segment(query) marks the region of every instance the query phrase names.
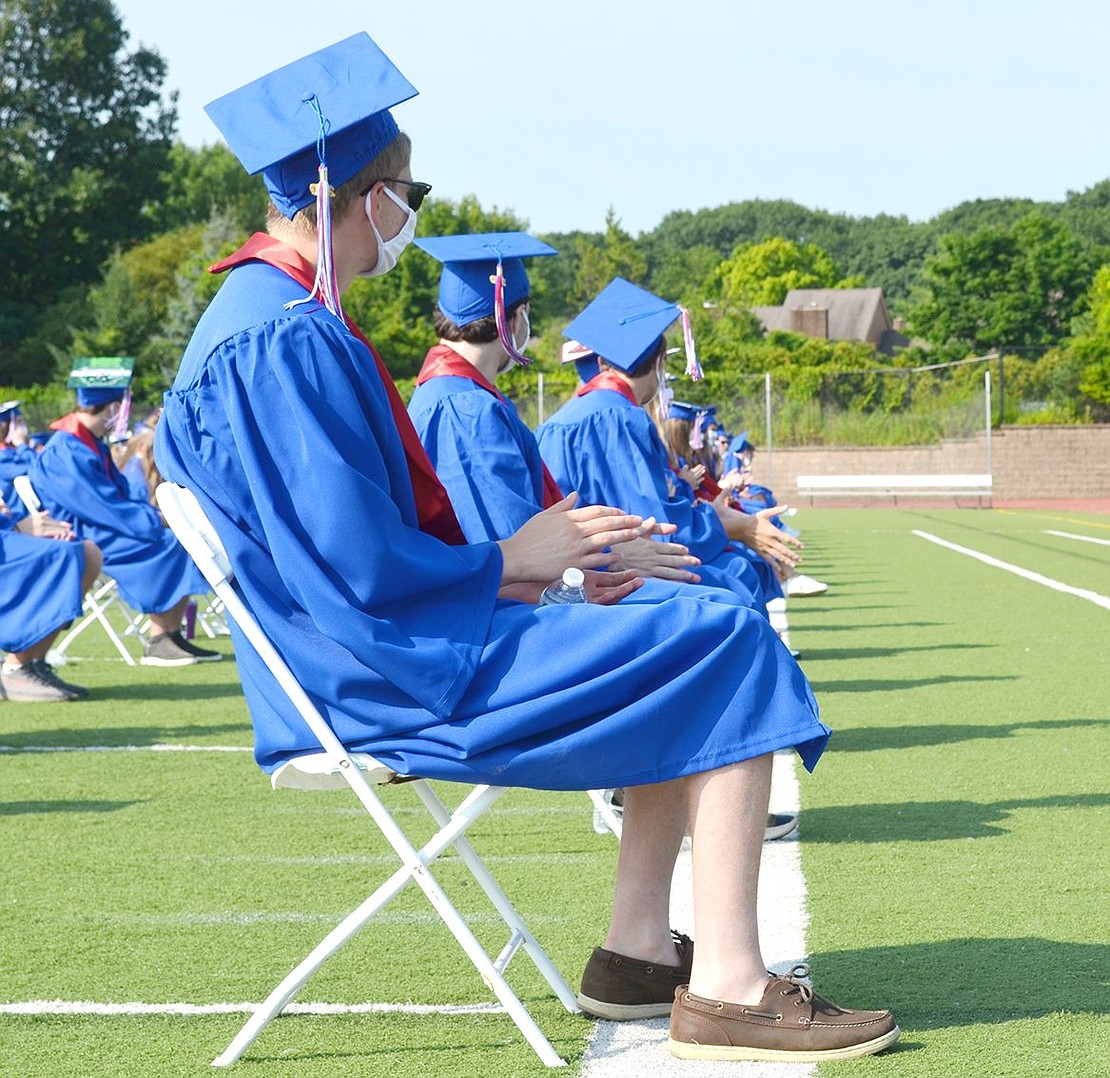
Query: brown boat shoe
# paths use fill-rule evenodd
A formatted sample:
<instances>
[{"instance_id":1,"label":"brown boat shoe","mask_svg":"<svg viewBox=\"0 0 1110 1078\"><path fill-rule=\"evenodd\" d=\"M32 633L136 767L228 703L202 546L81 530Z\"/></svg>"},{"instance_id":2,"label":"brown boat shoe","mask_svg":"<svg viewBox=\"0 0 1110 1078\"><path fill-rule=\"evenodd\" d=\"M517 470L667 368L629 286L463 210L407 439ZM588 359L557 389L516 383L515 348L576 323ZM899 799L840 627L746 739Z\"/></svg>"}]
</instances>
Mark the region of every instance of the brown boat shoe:
<instances>
[{"instance_id":1,"label":"brown boat shoe","mask_svg":"<svg viewBox=\"0 0 1110 1078\"><path fill-rule=\"evenodd\" d=\"M693 960L693 939L671 930L680 964L674 966L649 963L600 948L595 948L585 968L577 1001L584 1012L602 1018L618 1021L667 1016L671 1011L677 988L688 984Z\"/></svg>"},{"instance_id":2,"label":"brown boat shoe","mask_svg":"<svg viewBox=\"0 0 1110 1078\"><path fill-rule=\"evenodd\" d=\"M792 1062L813 1062L850 1059L879 1052L896 1042L901 1032L889 1011L853 1011L837 1006L815 993L803 979L810 973L806 965L797 965L786 975L773 976L757 1006L723 1002L694 995L682 986L676 992L670 1025L669 1050L673 1056L686 1059L753 1060Z\"/></svg>"}]
</instances>

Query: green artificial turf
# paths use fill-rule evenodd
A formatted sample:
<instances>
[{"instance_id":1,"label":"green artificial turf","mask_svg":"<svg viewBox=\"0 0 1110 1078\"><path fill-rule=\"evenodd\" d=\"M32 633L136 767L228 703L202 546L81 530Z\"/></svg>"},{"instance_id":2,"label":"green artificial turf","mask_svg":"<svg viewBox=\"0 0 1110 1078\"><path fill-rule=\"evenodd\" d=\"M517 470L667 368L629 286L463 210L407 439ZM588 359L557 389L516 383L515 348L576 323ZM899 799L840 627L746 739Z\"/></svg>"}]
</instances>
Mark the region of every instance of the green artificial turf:
<instances>
[{"instance_id":1,"label":"green artificial turf","mask_svg":"<svg viewBox=\"0 0 1110 1078\"><path fill-rule=\"evenodd\" d=\"M1109 610L986 566L911 535L917 528L1079 587L1110 595L1110 548L1045 536L1046 527L1110 538L1110 518L1044 513L806 510L792 522L804 528L808 571L833 585L827 595L790 603L792 636L835 736L815 775L802 777L801 850L809 891L809 948L816 984L835 1001L894 1008L905 1033L898 1050L866 1061L822 1066L822 1074L953 1076L1099 1075L1110 1057L1107 984ZM128 667L90 633L62 673L92 690L81 704L0 706L0 751L0 1002L36 1000L210 1004L256 1002L393 867L384 844L348 794L273 793L247 752L153 752L155 743L249 747L249 721L231 662L174 670ZM571 984L605 929L616 841L593 833L586 795L512 791L474 828L474 842ZM372 1015L283 1016L267 1028L236 1069L244 1075L514 1076L547 1074L506 1015ZM0 1076L202 1076L245 1019L241 1013L214 1016L0 1016ZM420 894L407 892L301 990L302 1002L487 1003L491 996ZM574 1073L592 1024L565 1012L521 953L509 977ZM478 889L448 860L439 874L483 942L496 952L504 942ZM411 819L416 799L403 787L386 795L403 819ZM117 747L105 752L38 752L63 746Z\"/></svg>"},{"instance_id":2,"label":"green artificial turf","mask_svg":"<svg viewBox=\"0 0 1110 1078\"><path fill-rule=\"evenodd\" d=\"M791 603L792 633L834 736L816 774L803 780L801 841L811 920L808 937L815 981L832 999L894 1009L904 1032L898 1049L866 1063L866 1073L878 1077L1104 1075L1110 1059L1107 863L1110 859L1110 611L923 541L911 533L919 529L1071 585L1110 596L1110 548L1045 536L1045 528L1110 538L1108 518L1024 512L829 511L804 514L808 569L834 585L825 597ZM847 1073L862 1064L823 1065L821 1074Z\"/></svg>"}]
</instances>

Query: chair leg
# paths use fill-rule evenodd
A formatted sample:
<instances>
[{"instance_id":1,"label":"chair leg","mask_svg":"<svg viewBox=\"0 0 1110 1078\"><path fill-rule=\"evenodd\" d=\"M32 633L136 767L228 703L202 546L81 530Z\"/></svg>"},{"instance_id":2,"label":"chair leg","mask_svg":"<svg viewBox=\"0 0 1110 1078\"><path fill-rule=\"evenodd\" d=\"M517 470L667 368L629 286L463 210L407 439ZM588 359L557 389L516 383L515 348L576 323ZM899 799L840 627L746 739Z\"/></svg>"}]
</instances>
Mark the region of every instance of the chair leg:
<instances>
[{"instance_id":1,"label":"chair leg","mask_svg":"<svg viewBox=\"0 0 1110 1078\"><path fill-rule=\"evenodd\" d=\"M588 794L594 807L596 817L599 817L601 821L619 840L622 835L622 819L614 812L611 801L605 797L606 790L590 790Z\"/></svg>"},{"instance_id":2,"label":"chair leg","mask_svg":"<svg viewBox=\"0 0 1110 1078\"><path fill-rule=\"evenodd\" d=\"M477 787L429 842L418 853L364 780L359 775L352 785L404 862L372 895L346 917L268 996L221 1055L212 1061L214 1066L228 1066L234 1063L315 972L333 954L349 940L410 882L417 882L536 1053L544 1064L550 1067L566 1065L516 996L428 868L445 849L455 844L463 831L505 792L505 788Z\"/></svg>"},{"instance_id":3,"label":"chair leg","mask_svg":"<svg viewBox=\"0 0 1110 1078\"><path fill-rule=\"evenodd\" d=\"M99 621L104 630L128 666L137 664L106 615L112 604L112 593L116 586L115 581L110 578L100 578L103 582L93 589L86 598L84 606L87 612L66 634L53 650L63 656L72 642L95 621ZM129 630L125 630L125 635L133 629L132 620L128 617Z\"/></svg>"},{"instance_id":4,"label":"chair leg","mask_svg":"<svg viewBox=\"0 0 1110 1078\"><path fill-rule=\"evenodd\" d=\"M580 1010L575 995L473 847L463 832L453 844L455 849L511 931L510 939L494 964L499 973L503 971L519 947L523 945L536 967L568 1011L577 1014ZM423 780L414 783L416 791L439 826L446 826L453 816L427 782ZM466 801L456 810L456 814L465 810Z\"/></svg>"}]
</instances>

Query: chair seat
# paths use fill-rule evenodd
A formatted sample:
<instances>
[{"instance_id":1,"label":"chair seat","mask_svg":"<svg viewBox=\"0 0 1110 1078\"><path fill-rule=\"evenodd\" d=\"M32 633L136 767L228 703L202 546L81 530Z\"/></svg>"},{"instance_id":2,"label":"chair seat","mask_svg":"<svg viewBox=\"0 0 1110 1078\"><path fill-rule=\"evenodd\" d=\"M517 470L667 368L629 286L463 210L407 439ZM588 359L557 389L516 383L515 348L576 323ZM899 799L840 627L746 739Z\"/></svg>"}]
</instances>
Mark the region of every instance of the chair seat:
<instances>
[{"instance_id":1,"label":"chair seat","mask_svg":"<svg viewBox=\"0 0 1110 1078\"><path fill-rule=\"evenodd\" d=\"M324 752L315 752L294 757L279 766L271 775L272 789L329 790L347 789L349 785L338 762L331 754ZM394 770L366 753L351 753L350 757L360 772L364 773L370 782L381 785L395 782L402 777Z\"/></svg>"}]
</instances>

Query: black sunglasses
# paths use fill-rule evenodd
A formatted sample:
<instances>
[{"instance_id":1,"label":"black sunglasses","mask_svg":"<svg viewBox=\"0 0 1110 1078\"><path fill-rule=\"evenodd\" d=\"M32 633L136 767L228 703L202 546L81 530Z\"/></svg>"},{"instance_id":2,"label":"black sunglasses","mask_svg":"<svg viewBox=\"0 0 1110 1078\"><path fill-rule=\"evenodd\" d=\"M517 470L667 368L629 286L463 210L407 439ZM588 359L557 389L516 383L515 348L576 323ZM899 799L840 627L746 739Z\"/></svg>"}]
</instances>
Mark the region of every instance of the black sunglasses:
<instances>
[{"instance_id":1,"label":"black sunglasses","mask_svg":"<svg viewBox=\"0 0 1110 1078\"><path fill-rule=\"evenodd\" d=\"M376 183L392 183L408 185L407 201L408 206L415 212L419 210L424 200L432 189L432 185L424 182L395 178L383 177L373 182L359 193L363 199Z\"/></svg>"}]
</instances>

